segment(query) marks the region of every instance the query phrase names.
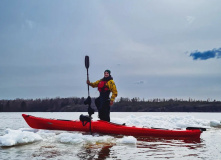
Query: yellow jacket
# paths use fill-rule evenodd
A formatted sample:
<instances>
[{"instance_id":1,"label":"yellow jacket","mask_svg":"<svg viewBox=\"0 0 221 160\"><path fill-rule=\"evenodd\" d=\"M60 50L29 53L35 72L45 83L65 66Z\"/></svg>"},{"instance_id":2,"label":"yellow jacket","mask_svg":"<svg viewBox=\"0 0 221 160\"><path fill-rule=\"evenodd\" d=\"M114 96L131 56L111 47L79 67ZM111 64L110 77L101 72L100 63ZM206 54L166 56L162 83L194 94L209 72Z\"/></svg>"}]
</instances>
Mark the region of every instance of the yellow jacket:
<instances>
[{"instance_id":1,"label":"yellow jacket","mask_svg":"<svg viewBox=\"0 0 221 160\"><path fill-rule=\"evenodd\" d=\"M118 93L117 90L115 83L113 80L109 80L105 85L109 88L110 92L112 92L111 101L114 101L117 96ZM90 86L94 88L97 87L98 87L99 82L103 79L99 80L96 80L98 81L89 84Z\"/></svg>"}]
</instances>

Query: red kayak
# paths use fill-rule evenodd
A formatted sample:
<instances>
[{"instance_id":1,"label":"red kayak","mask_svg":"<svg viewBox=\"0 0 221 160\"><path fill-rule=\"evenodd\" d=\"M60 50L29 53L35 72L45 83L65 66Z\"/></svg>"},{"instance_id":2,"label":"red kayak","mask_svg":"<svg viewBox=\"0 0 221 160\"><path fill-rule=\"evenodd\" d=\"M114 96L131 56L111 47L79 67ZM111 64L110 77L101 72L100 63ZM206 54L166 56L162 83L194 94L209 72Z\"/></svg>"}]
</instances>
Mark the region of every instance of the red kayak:
<instances>
[{"instance_id":1,"label":"red kayak","mask_svg":"<svg viewBox=\"0 0 221 160\"><path fill-rule=\"evenodd\" d=\"M35 129L57 130L74 131L79 131L97 133L106 134L125 135L129 136L156 137L160 137L181 138L200 138L201 132L202 134L203 128L192 128L190 127L185 130L172 130L152 128L139 127L122 125L104 121L100 120L96 121L91 121L91 125L89 121L89 123L83 123L82 121L76 120L68 120L54 119L50 119L42 118L24 114L22 114L23 117L29 126Z\"/></svg>"}]
</instances>

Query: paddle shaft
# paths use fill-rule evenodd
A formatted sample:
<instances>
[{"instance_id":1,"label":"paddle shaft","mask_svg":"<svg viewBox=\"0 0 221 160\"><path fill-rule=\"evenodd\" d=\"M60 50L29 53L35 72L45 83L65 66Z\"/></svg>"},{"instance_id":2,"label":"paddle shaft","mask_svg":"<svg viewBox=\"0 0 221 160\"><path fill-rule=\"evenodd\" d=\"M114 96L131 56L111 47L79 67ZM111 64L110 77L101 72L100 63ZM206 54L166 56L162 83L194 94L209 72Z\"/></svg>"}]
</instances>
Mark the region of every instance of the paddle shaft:
<instances>
[{"instance_id":1,"label":"paddle shaft","mask_svg":"<svg viewBox=\"0 0 221 160\"><path fill-rule=\"evenodd\" d=\"M85 66L87 70L87 81L89 81L89 71L88 73L89 65L89 56L85 56ZM90 132L92 135L91 124L91 118L90 121L90 127L89 125ZM88 86L88 98L90 96L89 87L89 83ZM91 107L90 105L92 104L89 104L88 108L92 108ZM91 117L91 115L89 114L90 119Z\"/></svg>"},{"instance_id":2,"label":"paddle shaft","mask_svg":"<svg viewBox=\"0 0 221 160\"><path fill-rule=\"evenodd\" d=\"M89 80L89 76L88 69L87 67L87 80ZM89 88L89 84L87 85L88 87L88 96L90 96Z\"/></svg>"}]
</instances>

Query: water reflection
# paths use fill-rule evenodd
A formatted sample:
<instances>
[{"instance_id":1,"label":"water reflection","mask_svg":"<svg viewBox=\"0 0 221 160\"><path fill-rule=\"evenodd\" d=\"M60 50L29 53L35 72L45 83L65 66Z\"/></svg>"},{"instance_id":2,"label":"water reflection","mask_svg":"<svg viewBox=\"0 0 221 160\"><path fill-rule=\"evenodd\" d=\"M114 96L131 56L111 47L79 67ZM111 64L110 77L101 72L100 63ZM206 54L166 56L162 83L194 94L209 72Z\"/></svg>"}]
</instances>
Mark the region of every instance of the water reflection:
<instances>
[{"instance_id":1,"label":"water reflection","mask_svg":"<svg viewBox=\"0 0 221 160\"><path fill-rule=\"evenodd\" d=\"M111 148L114 146L112 145L106 145L108 146L103 146L99 153L98 154L98 160L102 160L108 158L110 154Z\"/></svg>"},{"instance_id":2,"label":"water reflection","mask_svg":"<svg viewBox=\"0 0 221 160\"><path fill-rule=\"evenodd\" d=\"M148 158L149 156L153 156L156 158L163 158L168 159L176 157L192 157L194 158L199 157L201 156L200 152L205 146L202 139L177 139L159 138L138 138L137 148L141 149L143 154L145 154Z\"/></svg>"},{"instance_id":3,"label":"water reflection","mask_svg":"<svg viewBox=\"0 0 221 160\"><path fill-rule=\"evenodd\" d=\"M205 144L201 143L203 142L203 140L199 138L200 139L184 139L180 138L176 139L172 138L159 138L147 137L143 137L139 138L138 136L137 140L139 145L136 147L141 148L143 148L148 147L151 143L151 147L155 146L164 145L172 146L183 147L188 147L190 149L202 148Z\"/></svg>"},{"instance_id":4,"label":"water reflection","mask_svg":"<svg viewBox=\"0 0 221 160\"><path fill-rule=\"evenodd\" d=\"M170 142L175 141L185 143L194 143L192 144L201 143L202 141L202 139L200 138L176 138L160 137L136 137L138 141L153 142Z\"/></svg>"},{"instance_id":5,"label":"water reflection","mask_svg":"<svg viewBox=\"0 0 221 160\"><path fill-rule=\"evenodd\" d=\"M82 160L88 159L89 160L95 159L98 160L103 160L110 157L111 148L113 147L113 144L100 144L98 145L85 145L81 148L81 152L78 153L77 156L78 157Z\"/></svg>"},{"instance_id":6,"label":"water reflection","mask_svg":"<svg viewBox=\"0 0 221 160\"><path fill-rule=\"evenodd\" d=\"M137 144L135 145L131 148L129 144L106 143L94 144L89 144L82 146L81 150L80 151L77 155L78 158L82 160L85 159L91 159L102 160L110 158L122 158L129 159L135 157L139 157L143 159L151 157L166 159L168 159L176 157L194 157L192 158L200 157L200 151L198 150L202 150L205 146L205 145L201 139L174 139L162 138L142 137L137 137ZM123 137L121 136L115 136L116 139L121 138Z\"/></svg>"}]
</instances>

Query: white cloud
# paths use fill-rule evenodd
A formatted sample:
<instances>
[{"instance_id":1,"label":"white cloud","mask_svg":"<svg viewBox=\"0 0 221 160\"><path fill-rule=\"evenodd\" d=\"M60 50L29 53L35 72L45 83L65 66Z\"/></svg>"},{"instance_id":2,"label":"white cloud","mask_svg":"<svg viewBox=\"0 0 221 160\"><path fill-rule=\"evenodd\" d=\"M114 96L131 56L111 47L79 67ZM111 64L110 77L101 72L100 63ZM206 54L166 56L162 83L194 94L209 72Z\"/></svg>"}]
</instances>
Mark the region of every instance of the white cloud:
<instances>
[{"instance_id":1,"label":"white cloud","mask_svg":"<svg viewBox=\"0 0 221 160\"><path fill-rule=\"evenodd\" d=\"M25 23L25 27L30 28L28 29L33 29L35 25L35 22L31 20L26 20Z\"/></svg>"},{"instance_id":2,"label":"white cloud","mask_svg":"<svg viewBox=\"0 0 221 160\"><path fill-rule=\"evenodd\" d=\"M193 16L186 16L186 20L188 24L189 25L193 24L196 18Z\"/></svg>"}]
</instances>

